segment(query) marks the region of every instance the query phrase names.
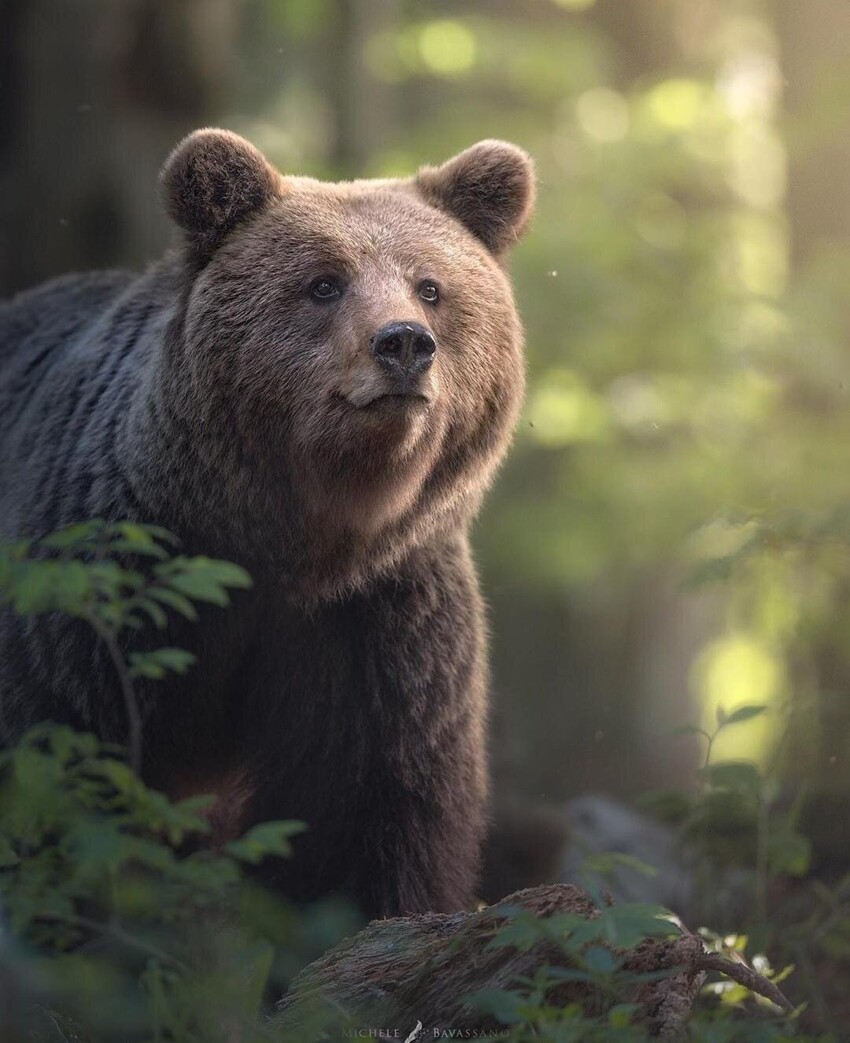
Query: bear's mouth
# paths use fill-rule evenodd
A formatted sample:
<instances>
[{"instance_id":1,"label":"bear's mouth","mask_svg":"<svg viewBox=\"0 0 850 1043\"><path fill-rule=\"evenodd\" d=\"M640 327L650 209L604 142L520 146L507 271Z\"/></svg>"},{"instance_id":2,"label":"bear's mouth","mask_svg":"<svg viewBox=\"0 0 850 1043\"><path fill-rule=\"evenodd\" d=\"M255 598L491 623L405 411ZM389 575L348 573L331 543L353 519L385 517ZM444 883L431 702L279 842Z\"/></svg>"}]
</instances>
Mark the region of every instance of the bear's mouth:
<instances>
[{"instance_id":1,"label":"bear's mouth","mask_svg":"<svg viewBox=\"0 0 850 1043\"><path fill-rule=\"evenodd\" d=\"M430 402L429 396L416 392L391 392L377 396L361 407L366 409L383 408L389 408L406 409L423 407Z\"/></svg>"},{"instance_id":2,"label":"bear's mouth","mask_svg":"<svg viewBox=\"0 0 850 1043\"><path fill-rule=\"evenodd\" d=\"M366 396L361 394L340 394L336 396L351 407L360 412L389 412L420 411L431 404L431 396L427 395L420 391L412 390L379 392L373 395Z\"/></svg>"}]
</instances>

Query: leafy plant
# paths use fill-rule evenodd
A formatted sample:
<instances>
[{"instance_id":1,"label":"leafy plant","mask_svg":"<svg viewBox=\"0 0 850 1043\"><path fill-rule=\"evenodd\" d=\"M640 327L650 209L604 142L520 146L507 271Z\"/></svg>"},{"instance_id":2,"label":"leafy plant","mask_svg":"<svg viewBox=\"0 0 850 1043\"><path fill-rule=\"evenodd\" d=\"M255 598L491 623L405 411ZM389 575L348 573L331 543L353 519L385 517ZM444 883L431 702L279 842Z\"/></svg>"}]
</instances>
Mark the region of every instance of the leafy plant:
<instances>
[{"instance_id":1,"label":"leafy plant","mask_svg":"<svg viewBox=\"0 0 850 1043\"><path fill-rule=\"evenodd\" d=\"M86 621L106 645L121 683L131 727L129 764L122 748L105 745L92 736L46 722L29 731L15 747L0 753L0 906L9 931L0 948L36 987L11 996L32 1040L174 1040L204 1043L237 1033L242 1042L275 1038L262 1010L267 987L282 990L286 978L354 923L352 911L329 903L307 912L294 912L250 880L244 870L269 856L287 857L291 839L306 827L300 822L266 822L215 850L209 845L208 796L174 803L142 783L136 771L142 733L133 681L157 679L192 668L193 657L179 648L164 647L123 657L119 640L127 630L165 627L169 610L194 621L197 601L227 606L229 590L248 587L248 574L230 563L180 555L170 534L151 526L95 521L72 526L44 539L0 547L0 598L20 614L59 612Z\"/></svg>"},{"instance_id":2,"label":"leafy plant","mask_svg":"<svg viewBox=\"0 0 850 1043\"><path fill-rule=\"evenodd\" d=\"M516 977L508 988L479 991L463 998L507 1028L503 1038L519 1043L535 1040L606 1043L646 1041L657 1036L646 1023L646 988L652 983L660 983L683 970L674 962L669 966L637 969L633 959L636 947L646 944L646 939L673 939L680 933L674 917L661 908L636 903L609 905L599 893L593 896L599 912L592 919L564 912L542 919L521 908L507 909L505 924L500 927L489 945L527 951L537 944L556 956L555 965L542 964L530 975ZM759 999L773 1019L754 1024L737 1016L745 1013L752 993L742 981L766 992L790 973L774 974L764 958L758 958L760 971L769 984L765 990L748 967L737 982L725 980L705 991L710 996L721 995L722 1003L697 1012L689 1021L691 1039L773 1041L790 1039L789 1017L767 1000ZM728 958L730 949L719 938L704 957L705 968L728 973L734 970ZM668 1038L673 1017L660 1029L663 1037ZM740 961L743 944L733 954Z\"/></svg>"},{"instance_id":3,"label":"leafy plant","mask_svg":"<svg viewBox=\"0 0 850 1043\"><path fill-rule=\"evenodd\" d=\"M686 725L675 730L676 735L698 735L705 740L704 762L698 773L699 788L692 794L677 791L650 792L641 799L643 805L678 828L683 845L695 855L704 871L701 883L704 890L710 891L710 879L729 871L737 871L737 890L743 887L742 871L748 875L753 908L757 919L763 922L767 916L767 896L771 886L779 877L805 877L810 861L810 841L799 829L800 799L785 807L779 805L779 788L773 763L763 769L749 760L712 760L714 745L719 735L726 730L759 717L768 711L765 705L743 705L730 711L717 706L714 729L710 731L696 725Z\"/></svg>"},{"instance_id":4,"label":"leafy plant","mask_svg":"<svg viewBox=\"0 0 850 1043\"><path fill-rule=\"evenodd\" d=\"M229 590L250 587L250 576L238 565L201 556L189 557L172 553L176 540L160 527L131 522L110 523L96 519L72 525L38 540L22 540L0 547L0 598L21 615L60 612L88 623L107 649L121 687L129 728L129 763L138 772L141 764L142 720L133 687L134 678L160 679L170 672L183 673L194 663L194 656L183 649L166 647L144 652L133 652L126 661L118 641L127 630L138 630L149 624L163 630L168 622L167 609L193 621L197 619L196 601L225 607L229 602Z\"/></svg>"}]
</instances>

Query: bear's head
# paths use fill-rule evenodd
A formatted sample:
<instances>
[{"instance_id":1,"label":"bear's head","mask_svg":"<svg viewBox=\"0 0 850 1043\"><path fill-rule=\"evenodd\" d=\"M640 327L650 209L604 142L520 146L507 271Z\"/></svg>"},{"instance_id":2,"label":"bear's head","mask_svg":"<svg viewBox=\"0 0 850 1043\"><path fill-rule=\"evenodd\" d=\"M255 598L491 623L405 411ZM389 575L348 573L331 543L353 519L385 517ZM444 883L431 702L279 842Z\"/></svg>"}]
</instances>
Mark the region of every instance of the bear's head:
<instances>
[{"instance_id":1,"label":"bear's head","mask_svg":"<svg viewBox=\"0 0 850 1043\"><path fill-rule=\"evenodd\" d=\"M163 169L162 182L167 209L182 231L183 305L170 347L172 386L206 438L215 438L233 511L249 502L275 512L301 530L321 528L325 542L373 544L365 553L372 560L393 557L411 542L473 513L507 446L521 400L523 385L522 333L502 260L526 227L533 206L534 180L531 161L518 147L499 141L482 141L438 167L426 167L410 178L331 183L278 173L252 145L231 132L207 129L193 133L176 148Z\"/></svg>"}]
</instances>

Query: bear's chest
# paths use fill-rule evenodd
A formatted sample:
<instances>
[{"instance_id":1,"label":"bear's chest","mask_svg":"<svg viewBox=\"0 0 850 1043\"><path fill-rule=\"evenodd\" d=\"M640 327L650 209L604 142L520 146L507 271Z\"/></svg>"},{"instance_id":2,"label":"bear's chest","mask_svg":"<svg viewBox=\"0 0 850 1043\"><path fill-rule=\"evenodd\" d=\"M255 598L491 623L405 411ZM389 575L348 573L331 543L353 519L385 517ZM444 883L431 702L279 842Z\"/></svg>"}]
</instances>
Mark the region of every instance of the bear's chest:
<instances>
[{"instance_id":1,"label":"bear's chest","mask_svg":"<svg viewBox=\"0 0 850 1043\"><path fill-rule=\"evenodd\" d=\"M352 602L339 602L309 613L291 605L286 598L262 589L238 596L229 611L209 609L195 627L187 628L174 640L194 654L197 662L185 676L173 678L158 694L146 737L150 772L165 790L178 789L171 776L200 779L230 775L263 758L276 760L275 771L311 775L335 762L361 763L387 723L380 699L380 650L376 641L369 638L371 620Z\"/></svg>"}]
</instances>

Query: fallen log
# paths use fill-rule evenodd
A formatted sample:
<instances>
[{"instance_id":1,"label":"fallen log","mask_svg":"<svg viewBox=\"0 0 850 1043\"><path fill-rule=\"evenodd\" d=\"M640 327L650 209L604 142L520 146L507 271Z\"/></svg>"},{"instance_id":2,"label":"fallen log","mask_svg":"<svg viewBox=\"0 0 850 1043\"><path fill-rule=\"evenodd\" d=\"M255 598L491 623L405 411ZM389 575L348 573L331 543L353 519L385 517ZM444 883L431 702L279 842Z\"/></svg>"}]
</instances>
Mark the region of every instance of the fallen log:
<instances>
[{"instance_id":1,"label":"fallen log","mask_svg":"<svg viewBox=\"0 0 850 1043\"><path fill-rule=\"evenodd\" d=\"M573 885L548 885L520 891L479 912L445 915L431 914L375 921L354 937L345 940L301 972L278 1005L276 1023L295 1039L379 1038L383 1039L496 1038L504 1025L463 998L480 990L508 990L543 966L570 968L569 957L560 946L542 941L525 950L488 944L517 906L543 919L562 912L594 920L600 911L585 891ZM632 949L618 953L627 992L613 999L585 981L563 981L547 993L547 1004L562 1006L578 1002L588 1015L603 1013L613 1002L637 1004L633 1022L644 1026L650 1038L673 1039L679 1038L708 971L721 971L788 1011L792 1008L776 987L747 967L706 951L701 938L683 928L675 937L645 939ZM321 1033L330 1020L336 1028Z\"/></svg>"}]
</instances>

